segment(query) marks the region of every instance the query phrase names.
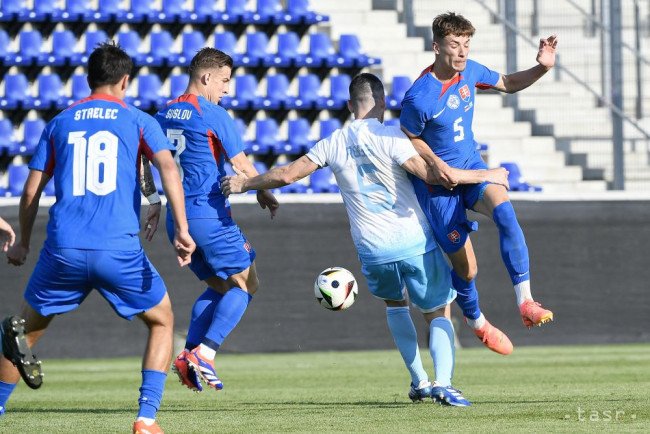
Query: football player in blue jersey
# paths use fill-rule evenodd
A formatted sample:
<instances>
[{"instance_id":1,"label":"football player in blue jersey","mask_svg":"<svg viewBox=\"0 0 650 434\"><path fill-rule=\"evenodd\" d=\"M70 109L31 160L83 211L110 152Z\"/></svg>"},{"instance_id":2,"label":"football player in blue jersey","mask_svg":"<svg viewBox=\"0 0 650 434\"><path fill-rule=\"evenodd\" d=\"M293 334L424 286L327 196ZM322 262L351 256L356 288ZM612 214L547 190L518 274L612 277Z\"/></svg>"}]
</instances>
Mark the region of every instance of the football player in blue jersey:
<instances>
[{"instance_id":1,"label":"football player in blue jersey","mask_svg":"<svg viewBox=\"0 0 650 434\"><path fill-rule=\"evenodd\" d=\"M4 357L0 361L0 409L4 407L21 374L29 387L36 388L41 384L40 366L29 348L40 338L54 316L76 309L94 288L104 297L119 316L128 319L138 316L150 330L143 360L138 416L133 426L133 432L162 433L154 419L162 398L166 374L172 355L173 315L165 284L142 250L139 235L140 194L138 180L141 153L145 155L158 167L174 220L174 247L180 267L188 264L195 247L188 230L180 177L171 153L173 148L153 118L123 101L133 66L132 60L122 49L111 43L102 43L93 51L88 60L88 81L92 95L74 103L47 124L34 155L29 164L30 170L19 206L19 240L7 253L10 264L23 265L30 248L30 240L42 190L51 177L55 180L56 200L50 211L46 240L24 294L25 301L21 317L8 317L2 324Z\"/></svg>"},{"instance_id":2,"label":"football player in blue jersey","mask_svg":"<svg viewBox=\"0 0 650 434\"><path fill-rule=\"evenodd\" d=\"M555 35L540 40L536 65L530 69L503 76L468 58L471 38L475 30L471 23L461 15L450 12L435 17L432 25L435 60L414 83L404 97L400 119L402 127L420 154L432 168L440 185L429 185L414 177L413 183L421 205L433 227L438 243L448 255L453 266L452 279L458 293L457 300L468 323L480 339L492 350L502 354L510 354L512 345L506 336L488 322L480 311L475 283L477 264L469 233L477 229L477 223L467 220L466 209L471 209L492 218L498 228L502 258L513 284L523 322L526 327L538 326L553 319L553 313L533 300L530 289L529 256L524 236L505 187L485 182L477 185L458 185L450 168L473 169L487 168L477 149L472 130L474 108L475 88L490 88L509 93L513 93L530 86L554 66L556 48L558 41Z\"/></svg>"},{"instance_id":3,"label":"football player in blue jersey","mask_svg":"<svg viewBox=\"0 0 650 434\"><path fill-rule=\"evenodd\" d=\"M174 361L173 368L184 385L195 390L202 390L201 381L217 391L223 387L214 367L215 354L224 340L240 321L259 285L254 261L255 252L231 216L230 204L220 190L220 180L225 174L224 165L227 159L249 176L256 176L257 172L244 153L244 147L233 120L219 102L229 89L233 63L231 56L213 48L203 48L192 59L188 70L189 84L184 94L169 102L167 106L156 115L156 119L176 147L175 158L180 170L184 190L189 230L198 245L189 268L208 288L198 297L193 308L185 348ZM279 203L269 191L257 190L257 200L262 208L268 208L273 218ZM171 239L174 220L168 213L167 225Z\"/></svg>"},{"instance_id":4,"label":"football player in blue jersey","mask_svg":"<svg viewBox=\"0 0 650 434\"><path fill-rule=\"evenodd\" d=\"M6 252L10 246L14 245L15 239L15 234L10 224L0 217L0 244L2 251Z\"/></svg>"}]
</instances>

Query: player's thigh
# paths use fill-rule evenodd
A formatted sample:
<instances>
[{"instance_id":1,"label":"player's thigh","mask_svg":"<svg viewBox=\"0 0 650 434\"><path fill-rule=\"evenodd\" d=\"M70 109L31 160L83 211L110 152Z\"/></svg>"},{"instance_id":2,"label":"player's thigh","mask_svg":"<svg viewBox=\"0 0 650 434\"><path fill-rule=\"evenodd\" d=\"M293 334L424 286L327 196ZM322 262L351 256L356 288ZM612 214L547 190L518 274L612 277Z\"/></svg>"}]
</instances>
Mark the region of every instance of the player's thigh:
<instances>
[{"instance_id":1,"label":"player's thigh","mask_svg":"<svg viewBox=\"0 0 650 434\"><path fill-rule=\"evenodd\" d=\"M146 256L143 249L132 251L121 251L99 250L91 251L89 273L94 286L107 301L118 315L126 319L130 319L159 305L164 298L167 292L166 286L158 272Z\"/></svg>"},{"instance_id":2,"label":"player's thigh","mask_svg":"<svg viewBox=\"0 0 650 434\"><path fill-rule=\"evenodd\" d=\"M404 286L397 261L384 264L374 264L372 265L362 264L361 270L366 279L370 293L374 296L385 301L405 301Z\"/></svg>"},{"instance_id":3,"label":"player's thigh","mask_svg":"<svg viewBox=\"0 0 650 434\"><path fill-rule=\"evenodd\" d=\"M456 293L451 282L450 269L442 253L439 249L434 249L422 255L418 255L399 262L400 273L407 289L410 300L414 304L423 312L433 312L444 307L456 298Z\"/></svg>"},{"instance_id":4,"label":"player's thigh","mask_svg":"<svg viewBox=\"0 0 650 434\"><path fill-rule=\"evenodd\" d=\"M168 294L166 293L161 301L157 305L138 315L149 327L154 326L164 326L172 328L174 319L171 302Z\"/></svg>"},{"instance_id":5,"label":"player's thigh","mask_svg":"<svg viewBox=\"0 0 650 434\"><path fill-rule=\"evenodd\" d=\"M492 219L494 209L499 205L510 200L506 189L504 186L495 184L489 184L486 188L481 197L474 205L473 209L478 212Z\"/></svg>"},{"instance_id":6,"label":"player's thigh","mask_svg":"<svg viewBox=\"0 0 650 434\"><path fill-rule=\"evenodd\" d=\"M216 276L212 276L204 280L206 284L219 293L224 294L233 287L239 288L252 295L255 294L259 286L259 282L254 261L251 266L240 272L230 276L225 280Z\"/></svg>"},{"instance_id":7,"label":"player's thigh","mask_svg":"<svg viewBox=\"0 0 650 434\"><path fill-rule=\"evenodd\" d=\"M40 315L45 317L68 312L77 308L92 290L87 278L87 250L50 248L46 245L41 251L39 258L26 287L24 294L25 301Z\"/></svg>"},{"instance_id":8,"label":"player's thigh","mask_svg":"<svg viewBox=\"0 0 650 434\"><path fill-rule=\"evenodd\" d=\"M464 280L469 281L476 277L478 270L476 258L470 236L466 238L465 244L461 248L454 252L448 254L448 257L454 270L459 277Z\"/></svg>"}]
</instances>

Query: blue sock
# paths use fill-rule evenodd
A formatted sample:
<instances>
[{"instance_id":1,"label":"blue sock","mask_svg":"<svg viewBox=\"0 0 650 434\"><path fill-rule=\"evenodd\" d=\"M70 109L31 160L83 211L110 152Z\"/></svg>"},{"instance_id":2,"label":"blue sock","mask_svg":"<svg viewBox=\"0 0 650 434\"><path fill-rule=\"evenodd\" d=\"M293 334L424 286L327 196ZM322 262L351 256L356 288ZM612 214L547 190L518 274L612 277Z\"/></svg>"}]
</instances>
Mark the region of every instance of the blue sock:
<instances>
[{"instance_id":1,"label":"blue sock","mask_svg":"<svg viewBox=\"0 0 650 434\"><path fill-rule=\"evenodd\" d=\"M428 376L423 367L418 346L416 330L409 312L409 307L386 307L386 313L388 326L397 347L411 376L412 383L417 387L422 380L428 380Z\"/></svg>"},{"instance_id":2,"label":"blue sock","mask_svg":"<svg viewBox=\"0 0 650 434\"><path fill-rule=\"evenodd\" d=\"M191 350L201 343L212 321L216 307L224 295L210 288L207 288L205 292L197 299L193 307L192 314L186 340L185 348Z\"/></svg>"},{"instance_id":3,"label":"blue sock","mask_svg":"<svg viewBox=\"0 0 650 434\"><path fill-rule=\"evenodd\" d=\"M453 325L450 320L444 317L439 317L432 320L430 324L430 338L429 347L435 370L435 381L443 386L450 386L454 368L455 359L454 330Z\"/></svg>"},{"instance_id":4,"label":"blue sock","mask_svg":"<svg viewBox=\"0 0 650 434\"><path fill-rule=\"evenodd\" d=\"M143 369L142 372L142 384L140 388L139 408L138 417L142 417L146 418L155 419L156 413L159 409L162 398L165 382L167 376L165 372Z\"/></svg>"},{"instance_id":5,"label":"blue sock","mask_svg":"<svg viewBox=\"0 0 650 434\"><path fill-rule=\"evenodd\" d=\"M4 413L6 403L18 383L7 383L0 381L0 414Z\"/></svg>"},{"instance_id":6,"label":"blue sock","mask_svg":"<svg viewBox=\"0 0 650 434\"><path fill-rule=\"evenodd\" d=\"M467 282L459 277L452 268L451 274L452 282L454 289L456 289L457 293L456 301L463 313L464 317L474 320L480 318L481 312L479 305L479 298L475 283L475 279L469 282Z\"/></svg>"},{"instance_id":7,"label":"blue sock","mask_svg":"<svg viewBox=\"0 0 650 434\"><path fill-rule=\"evenodd\" d=\"M511 203L508 201L497 206L493 212L493 219L499 231L500 246L502 258L513 284L514 285L530 279L529 270L529 255L523 232L517 220L514 209Z\"/></svg>"},{"instance_id":8,"label":"blue sock","mask_svg":"<svg viewBox=\"0 0 650 434\"><path fill-rule=\"evenodd\" d=\"M216 307L211 324L206 333L202 343L215 350L217 350L229 333L234 329L241 319L252 297L251 295L239 288L235 287L229 290L223 297Z\"/></svg>"}]
</instances>

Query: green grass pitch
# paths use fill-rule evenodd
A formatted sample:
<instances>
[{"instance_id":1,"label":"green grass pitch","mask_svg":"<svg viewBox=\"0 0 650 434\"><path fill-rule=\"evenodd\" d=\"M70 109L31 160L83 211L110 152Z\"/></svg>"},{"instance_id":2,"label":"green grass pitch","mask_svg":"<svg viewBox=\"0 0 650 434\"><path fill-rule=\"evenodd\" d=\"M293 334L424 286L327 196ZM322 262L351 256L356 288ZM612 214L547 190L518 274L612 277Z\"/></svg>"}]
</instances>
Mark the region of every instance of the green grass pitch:
<instances>
[{"instance_id":1,"label":"green grass pitch","mask_svg":"<svg viewBox=\"0 0 650 434\"><path fill-rule=\"evenodd\" d=\"M226 388L219 392L208 390L198 394L181 387L174 374L170 375L158 421L167 433L282 432L525 432L650 432L650 345L631 345L540 347L518 347L510 357L499 356L481 348L459 349L454 383L474 405L469 408L442 407L432 403L412 404L407 397L409 378L397 351L339 352L276 354L219 355L217 366ZM139 360L132 358L92 360L44 360L45 384L35 392L20 384L8 404L7 414L0 418L0 433L36 432L43 433L109 433L128 432L136 413L139 382ZM431 362L425 349L423 355L430 375Z\"/></svg>"}]
</instances>

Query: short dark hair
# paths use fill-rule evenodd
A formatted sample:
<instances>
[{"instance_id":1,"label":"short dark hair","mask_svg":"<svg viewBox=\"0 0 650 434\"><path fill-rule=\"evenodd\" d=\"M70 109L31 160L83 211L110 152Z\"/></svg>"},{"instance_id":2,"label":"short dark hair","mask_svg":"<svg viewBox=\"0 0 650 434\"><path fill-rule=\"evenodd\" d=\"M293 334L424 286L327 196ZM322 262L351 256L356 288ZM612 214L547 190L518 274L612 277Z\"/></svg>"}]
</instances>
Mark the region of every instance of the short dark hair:
<instances>
[{"instance_id":1,"label":"short dark hair","mask_svg":"<svg viewBox=\"0 0 650 434\"><path fill-rule=\"evenodd\" d=\"M370 73L361 73L354 77L350 84L349 89L350 99L353 104L357 104L360 102L368 100L383 100L385 97L384 86L380 79L376 76Z\"/></svg>"},{"instance_id":2,"label":"short dark hair","mask_svg":"<svg viewBox=\"0 0 650 434\"><path fill-rule=\"evenodd\" d=\"M131 58L119 45L112 41L109 41L98 44L89 57L87 66L88 72L88 83L91 90L104 85L112 85L116 84L126 75L131 75L133 68L133 62Z\"/></svg>"},{"instance_id":3,"label":"short dark hair","mask_svg":"<svg viewBox=\"0 0 650 434\"><path fill-rule=\"evenodd\" d=\"M434 42L439 42L447 36L449 35L466 36L472 37L475 33L475 29L471 22L462 15L450 12L438 15L434 19L432 25L433 38Z\"/></svg>"},{"instance_id":4,"label":"short dark hair","mask_svg":"<svg viewBox=\"0 0 650 434\"><path fill-rule=\"evenodd\" d=\"M198 51L191 61L188 69L188 73L191 79L195 77L198 72L203 69L218 69L227 66L232 69L233 65L233 59L227 54L217 49L209 47L205 47Z\"/></svg>"}]
</instances>

